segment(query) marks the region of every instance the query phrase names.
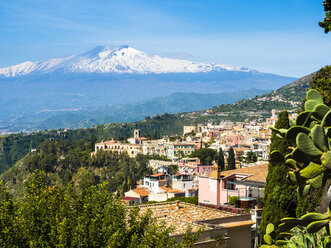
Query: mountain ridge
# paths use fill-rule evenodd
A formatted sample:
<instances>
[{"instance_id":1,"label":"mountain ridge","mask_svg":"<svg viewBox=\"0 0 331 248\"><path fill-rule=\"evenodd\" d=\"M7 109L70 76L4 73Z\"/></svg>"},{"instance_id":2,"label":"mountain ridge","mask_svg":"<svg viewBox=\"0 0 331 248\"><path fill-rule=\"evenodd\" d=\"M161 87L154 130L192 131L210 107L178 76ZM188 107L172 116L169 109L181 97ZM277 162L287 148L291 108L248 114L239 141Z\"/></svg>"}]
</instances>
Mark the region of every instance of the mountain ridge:
<instances>
[{"instance_id":1,"label":"mountain ridge","mask_svg":"<svg viewBox=\"0 0 331 248\"><path fill-rule=\"evenodd\" d=\"M29 61L8 67L0 68L0 75L8 78L12 77L29 75L35 73L48 73L56 71L60 71L74 73L139 73L143 74L148 73L192 73L218 71L240 71L258 73L256 70L249 69L245 67L235 67L212 63L201 63L158 56L159 55L154 55L150 56L143 52L128 46L121 46L112 50L106 46L98 46L93 49L78 55L73 55L60 58L55 58L44 61L38 61L34 63Z\"/></svg>"}]
</instances>

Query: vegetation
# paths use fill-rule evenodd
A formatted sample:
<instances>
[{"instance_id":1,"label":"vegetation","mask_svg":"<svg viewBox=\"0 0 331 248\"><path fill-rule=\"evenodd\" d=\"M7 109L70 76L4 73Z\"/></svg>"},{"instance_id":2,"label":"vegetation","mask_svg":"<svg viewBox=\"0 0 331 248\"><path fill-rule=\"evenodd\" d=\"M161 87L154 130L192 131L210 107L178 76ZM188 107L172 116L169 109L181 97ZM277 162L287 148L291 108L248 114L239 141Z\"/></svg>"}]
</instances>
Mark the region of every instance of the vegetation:
<instances>
[{"instance_id":1,"label":"vegetation","mask_svg":"<svg viewBox=\"0 0 331 248\"><path fill-rule=\"evenodd\" d=\"M171 228L167 228L162 224L158 224L151 216L151 212L140 215L138 208L126 209L113 195L108 192L106 183L95 186L86 186L80 193L70 183L65 187L54 187L49 184L51 180L44 171L36 171L25 185L27 195L19 201L14 200L2 182L0 182L0 246L5 248L22 247L90 247L191 247L196 240L200 231L192 235L189 228L181 243L177 243L175 239L170 236Z\"/></svg>"},{"instance_id":2,"label":"vegetation","mask_svg":"<svg viewBox=\"0 0 331 248\"><path fill-rule=\"evenodd\" d=\"M235 156L233 147L230 147L229 152L228 150L228 154L227 163L228 163L227 170L231 170L236 169L235 160Z\"/></svg>"},{"instance_id":3,"label":"vegetation","mask_svg":"<svg viewBox=\"0 0 331 248\"><path fill-rule=\"evenodd\" d=\"M220 171L223 171L225 168L225 163L224 156L222 148L220 148L218 152L217 161L218 167Z\"/></svg>"},{"instance_id":4,"label":"vegetation","mask_svg":"<svg viewBox=\"0 0 331 248\"><path fill-rule=\"evenodd\" d=\"M248 151L246 155L243 157L243 161L246 163L252 163L257 162L258 158L256 153L250 150L251 151Z\"/></svg>"},{"instance_id":5,"label":"vegetation","mask_svg":"<svg viewBox=\"0 0 331 248\"><path fill-rule=\"evenodd\" d=\"M295 212L297 204L295 187L287 179L287 175L288 169L284 162L275 160L272 156L268 168L268 174L265 188L263 210L260 228L259 231L260 240L263 240L266 228L269 223L271 223L277 227L280 223L281 219L287 216L292 217L296 217L296 212ZM277 136L277 134L274 130L272 133L270 149L271 152L278 150L282 155L286 155L289 151L288 149L290 142ZM275 128L280 129L288 129L290 126L287 110L278 114L278 120L275 125ZM275 231L276 236L280 232L277 228Z\"/></svg>"},{"instance_id":6,"label":"vegetation","mask_svg":"<svg viewBox=\"0 0 331 248\"><path fill-rule=\"evenodd\" d=\"M197 157L200 159L200 163L203 164L211 164L216 160L217 156L217 151L214 150L209 148L203 148L198 150L197 150L191 153L190 157L192 158Z\"/></svg>"},{"instance_id":7,"label":"vegetation","mask_svg":"<svg viewBox=\"0 0 331 248\"><path fill-rule=\"evenodd\" d=\"M312 79L309 83L312 89L314 89L318 90L322 97L324 104L328 106L331 106L331 65L329 65L322 68L317 72L315 74L312 78Z\"/></svg>"},{"instance_id":8,"label":"vegetation","mask_svg":"<svg viewBox=\"0 0 331 248\"><path fill-rule=\"evenodd\" d=\"M125 153L118 155L108 151L100 151L95 155L91 157L90 155L92 151L90 144L82 141L77 142L59 141L44 141L37 147L36 151L30 153L15 166L0 176L15 196L21 197L25 194L23 182L31 177L31 174L37 169L45 171L51 179L51 185L61 186L65 186L70 183L80 192L87 185L96 185L102 182L107 182L107 190L110 192L117 192L119 195L136 186L136 181L140 179L147 174L152 172L147 166L149 158L140 154L135 158L131 158Z\"/></svg>"},{"instance_id":9,"label":"vegetation","mask_svg":"<svg viewBox=\"0 0 331 248\"><path fill-rule=\"evenodd\" d=\"M229 196L228 203L230 205L235 205L236 201L240 198L237 196Z\"/></svg>"},{"instance_id":10,"label":"vegetation","mask_svg":"<svg viewBox=\"0 0 331 248\"><path fill-rule=\"evenodd\" d=\"M292 126L288 129L274 129L278 137L282 138L292 144L293 148L291 152L285 156L279 151L275 150L270 154L271 158L280 162L284 162L290 170L288 173L290 179L293 184L297 185L298 193L301 197L306 197L310 194L314 194L314 190L320 189L326 192L329 186L326 181L330 178L331 162L330 140L331 138L329 130L331 126L331 111L330 107L324 104L322 97L317 90L313 89L307 92L305 106L305 111L299 114ZM283 231L288 232L291 230L290 236L297 235L294 231L293 227L298 226L301 231L299 232L307 237L309 236L304 232L315 233L322 229L326 230L325 242L329 248L331 243L329 226L331 218L330 205L329 203L328 213L323 215L326 210L321 210L323 213L308 213L298 218L283 218L279 226ZM286 245L286 237L280 236L276 242L277 245ZM270 241L265 240L270 246Z\"/></svg>"},{"instance_id":11,"label":"vegetation","mask_svg":"<svg viewBox=\"0 0 331 248\"><path fill-rule=\"evenodd\" d=\"M329 33L327 32L331 31L331 1L329 0L324 0L323 3L325 13L325 17L323 21L321 22L319 22L320 27L322 27L323 28L325 33Z\"/></svg>"}]
</instances>

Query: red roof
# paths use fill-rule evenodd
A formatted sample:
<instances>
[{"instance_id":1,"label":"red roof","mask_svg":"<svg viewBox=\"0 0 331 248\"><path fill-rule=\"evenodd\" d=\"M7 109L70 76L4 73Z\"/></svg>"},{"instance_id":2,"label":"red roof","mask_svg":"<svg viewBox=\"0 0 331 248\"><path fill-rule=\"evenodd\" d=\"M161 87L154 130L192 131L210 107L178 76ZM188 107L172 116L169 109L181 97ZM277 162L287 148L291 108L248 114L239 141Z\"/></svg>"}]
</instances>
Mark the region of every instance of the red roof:
<instances>
[{"instance_id":1,"label":"red roof","mask_svg":"<svg viewBox=\"0 0 331 248\"><path fill-rule=\"evenodd\" d=\"M149 176L153 177L157 177L165 175L165 173L160 173L151 175Z\"/></svg>"},{"instance_id":2,"label":"red roof","mask_svg":"<svg viewBox=\"0 0 331 248\"><path fill-rule=\"evenodd\" d=\"M120 200L125 200L129 201L130 200L134 200L138 199L139 201L139 198L133 197L124 197Z\"/></svg>"}]
</instances>

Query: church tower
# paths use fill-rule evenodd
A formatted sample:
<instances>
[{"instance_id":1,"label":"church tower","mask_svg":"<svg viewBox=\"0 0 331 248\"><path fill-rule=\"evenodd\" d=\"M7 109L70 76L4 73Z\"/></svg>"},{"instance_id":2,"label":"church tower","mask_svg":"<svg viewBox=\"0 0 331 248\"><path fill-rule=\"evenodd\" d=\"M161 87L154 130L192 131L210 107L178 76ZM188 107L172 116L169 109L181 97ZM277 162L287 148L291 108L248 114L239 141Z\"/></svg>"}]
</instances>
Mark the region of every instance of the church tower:
<instances>
[{"instance_id":1,"label":"church tower","mask_svg":"<svg viewBox=\"0 0 331 248\"><path fill-rule=\"evenodd\" d=\"M134 138L140 138L141 137L140 134L140 129L135 129L134 132Z\"/></svg>"}]
</instances>

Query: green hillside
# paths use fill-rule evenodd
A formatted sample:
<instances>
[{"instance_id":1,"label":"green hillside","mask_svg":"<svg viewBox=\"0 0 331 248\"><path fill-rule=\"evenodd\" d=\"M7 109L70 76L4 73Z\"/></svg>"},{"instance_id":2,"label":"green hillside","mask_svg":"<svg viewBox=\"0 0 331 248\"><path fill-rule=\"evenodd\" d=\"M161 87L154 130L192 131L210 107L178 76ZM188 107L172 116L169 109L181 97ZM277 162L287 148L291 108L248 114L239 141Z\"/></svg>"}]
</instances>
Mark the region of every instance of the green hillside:
<instances>
[{"instance_id":1,"label":"green hillside","mask_svg":"<svg viewBox=\"0 0 331 248\"><path fill-rule=\"evenodd\" d=\"M262 120L270 116L271 109L294 109L302 103L298 101L294 107L288 102L303 98L306 90L309 86L308 82L311 76L309 75L296 81L273 92L252 98L245 99L233 104L224 104L213 107L214 113L208 113L204 111L189 112L176 114L165 114L149 117L145 117L142 121L121 123L114 123L99 125L89 128L85 128L69 130L55 130L34 132L29 134L16 134L5 136L0 136L0 173L2 173L10 168L32 150L38 148L38 145L44 141L65 142L77 142L92 143L113 138L120 140L126 139L132 136L134 129L138 128L142 130L142 135L149 138L158 138L167 135L181 134L184 125L193 125L198 123L217 122L221 120L243 121L248 118Z\"/></svg>"},{"instance_id":2,"label":"green hillside","mask_svg":"<svg viewBox=\"0 0 331 248\"><path fill-rule=\"evenodd\" d=\"M273 109L280 109L293 110L301 106L302 100L305 96L306 91L310 88L309 83L314 74L310 74L297 80L270 93L242 100L234 104L223 104L212 108L216 113L223 112L232 112L232 113L240 111L245 112L250 111L261 112L261 114L270 112Z\"/></svg>"}]
</instances>

